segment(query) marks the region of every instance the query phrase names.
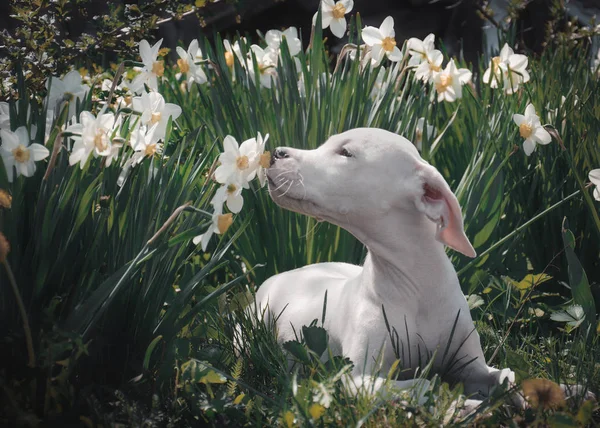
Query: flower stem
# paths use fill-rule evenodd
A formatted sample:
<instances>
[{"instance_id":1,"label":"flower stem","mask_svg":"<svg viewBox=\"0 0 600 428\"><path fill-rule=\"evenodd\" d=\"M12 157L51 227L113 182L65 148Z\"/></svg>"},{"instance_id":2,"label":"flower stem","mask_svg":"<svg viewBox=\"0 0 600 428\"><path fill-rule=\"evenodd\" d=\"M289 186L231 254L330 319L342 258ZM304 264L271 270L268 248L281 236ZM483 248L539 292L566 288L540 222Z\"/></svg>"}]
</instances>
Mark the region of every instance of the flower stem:
<instances>
[{"instance_id":1,"label":"flower stem","mask_svg":"<svg viewBox=\"0 0 600 428\"><path fill-rule=\"evenodd\" d=\"M23 327L25 335L26 342L29 361L28 366L32 368L35 367L35 355L34 351L31 331L26 311L20 294L18 288L17 284L8 260L4 260L3 263L6 270L10 285L13 290L21 316L23 320Z\"/></svg>"}]
</instances>

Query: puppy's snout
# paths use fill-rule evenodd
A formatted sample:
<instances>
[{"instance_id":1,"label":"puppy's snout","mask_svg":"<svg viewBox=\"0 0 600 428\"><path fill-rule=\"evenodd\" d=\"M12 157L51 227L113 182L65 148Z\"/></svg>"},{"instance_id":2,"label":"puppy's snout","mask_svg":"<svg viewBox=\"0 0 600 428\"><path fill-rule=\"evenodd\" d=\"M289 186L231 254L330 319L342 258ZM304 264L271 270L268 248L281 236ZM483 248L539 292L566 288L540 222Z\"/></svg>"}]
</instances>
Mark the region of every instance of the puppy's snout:
<instances>
[{"instance_id":1,"label":"puppy's snout","mask_svg":"<svg viewBox=\"0 0 600 428\"><path fill-rule=\"evenodd\" d=\"M285 149L281 148L276 148L271 158L270 166L271 165L272 166L275 162L277 159L281 159L288 158L289 156Z\"/></svg>"}]
</instances>

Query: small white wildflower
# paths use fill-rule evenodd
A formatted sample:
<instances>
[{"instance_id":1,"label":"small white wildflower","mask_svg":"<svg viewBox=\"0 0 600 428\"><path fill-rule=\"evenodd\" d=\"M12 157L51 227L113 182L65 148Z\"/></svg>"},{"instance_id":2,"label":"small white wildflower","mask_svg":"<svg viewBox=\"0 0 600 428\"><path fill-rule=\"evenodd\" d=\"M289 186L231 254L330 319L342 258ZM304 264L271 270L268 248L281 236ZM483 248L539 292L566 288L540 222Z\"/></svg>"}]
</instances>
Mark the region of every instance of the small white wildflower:
<instances>
[{"instance_id":1,"label":"small white wildflower","mask_svg":"<svg viewBox=\"0 0 600 428\"><path fill-rule=\"evenodd\" d=\"M224 184L233 182L238 183L245 188L249 187L248 182L252 180L256 175L259 159L259 149L255 138L249 139L245 141L239 146L235 138L229 135L223 140L224 152L218 157L221 164L215 171L215 178L217 182Z\"/></svg>"},{"instance_id":2,"label":"small white wildflower","mask_svg":"<svg viewBox=\"0 0 600 428\"><path fill-rule=\"evenodd\" d=\"M163 39L161 39L151 47L145 39L140 41L139 48L140 56L144 65L139 74L135 77L131 83L131 88L134 92L139 93L144 90L144 84L146 84L151 90L156 91L158 90L158 79L161 79L164 74L164 62L157 59Z\"/></svg>"},{"instance_id":3,"label":"small white wildflower","mask_svg":"<svg viewBox=\"0 0 600 428\"><path fill-rule=\"evenodd\" d=\"M115 116L111 113L100 113L96 118L89 111L82 111L80 115L80 123L73 124L66 128L66 132L74 133L70 138L75 141L69 159L69 164L72 165L79 163L82 170L92 152L95 157L100 156L108 156L112 155L110 135L118 125L115 121Z\"/></svg>"},{"instance_id":4,"label":"small white wildflower","mask_svg":"<svg viewBox=\"0 0 600 428\"><path fill-rule=\"evenodd\" d=\"M50 155L47 148L40 144L35 143L31 144L31 139L27 130L25 127L19 127L13 132L6 129L0 129L0 137L2 141L0 148L0 154L3 160L9 183L13 181L13 166L16 171L16 176L22 175L26 177L32 177L36 170L35 162L42 160Z\"/></svg>"},{"instance_id":5,"label":"small white wildflower","mask_svg":"<svg viewBox=\"0 0 600 428\"><path fill-rule=\"evenodd\" d=\"M363 29L361 34L363 40L371 49L372 65L378 65L384 57L387 57L390 61L397 62L402 60L402 53L396 45L394 26L394 19L389 15L383 22L379 28L367 26Z\"/></svg>"},{"instance_id":6,"label":"small white wildflower","mask_svg":"<svg viewBox=\"0 0 600 428\"><path fill-rule=\"evenodd\" d=\"M472 74L468 69L457 69L453 59L451 59L445 69L439 72L434 72L433 77L433 81L435 89L438 95L438 101L444 101L453 102L457 99L462 98L462 86L471 80Z\"/></svg>"},{"instance_id":7,"label":"small white wildflower","mask_svg":"<svg viewBox=\"0 0 600 428\"><path fill-rule=\"evenodd\" d=\"M203 84L207 82L207 77L201 65L201 64L196 63L203 60L203 55L197 39L194 39L190 44L187 51L181 47L177 47L176 50L180 58L176 61L181 72L186 74L188 92L189 91L193 83Z\"/></svg>"},{"instance_id":8,"label":"small white wildflower","mask_svg":"<svg viewBox=\"0 0 600 428\"><path fill-rule=\"evenodd\" d=\"M344 37L347 26L345 15L353 10L354 0L341 0L336 2L333 0L321 0L321 9L322 29L329 27L331 31L336 37L340 38ZM313 17L313 26L315 26L318 12Z\"/></svg>"},{"instance_id":9,"label":"small white wildflower","mask_svg":"<svg viewBox=\"0 0 600 428\"><path fill-rule=\"evenodd\" d=\"M157 92L152 92L148 93L144 92L141 96L133 98L133 109L141 114L140 120L140 124L150 127L157 123L157 126L154 135L157 139L161 139L165 137L166 130L169 118L176 119L181 115L182 109L178 105L171 103L166 103L162 95Z\"/></svg>"},{"instance_id":10,"label":"small white wildflower","mask_svg":"<svg viewBox=\"0 0 600 428\"><path fill-rule=\"evenodd\" d=\"M531 155L535 149L537 144L548 145L551 141L551 137L541 124L534 107L530 102L526 108L525 115L517 114L513 114L513 120L518 127L521 137L525 139L523 146L524 151L527 156Z\"/></svg>"},{"instance_id":11,"label":"small white wildflower","mask_svg":"<svg viewBox=\"0 0 600 428\"><path fill-rule=\"evenodd\" d=\"M271 88L272 82L277 76L277 72L276 68L277 64L277 56L274 51L264 49L257 45L252 45L251 48L257 62L260 84L267 88ZM251 79L255 84L255 73L252 58L247 59L247 68Z\"/></svg>"},{"instance_id":12,"label":"small white wildflower","mask_svg":"<svg viewBox=\"0 0 600 428\"><path fill-rule=\"evenodd\" d=\"M598 201L600 201L600 168L592 170L588 173L588 177L590 181L595 187L593 194L594 198Z\"/></svg>"}]
</instances>

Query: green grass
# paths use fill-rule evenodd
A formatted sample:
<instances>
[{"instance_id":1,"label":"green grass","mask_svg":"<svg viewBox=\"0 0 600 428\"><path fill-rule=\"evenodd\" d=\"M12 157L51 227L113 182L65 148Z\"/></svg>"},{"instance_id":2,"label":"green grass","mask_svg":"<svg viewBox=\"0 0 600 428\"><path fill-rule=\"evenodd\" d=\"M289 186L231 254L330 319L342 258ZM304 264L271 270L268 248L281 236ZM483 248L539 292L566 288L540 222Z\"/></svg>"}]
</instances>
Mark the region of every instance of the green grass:
<instances>
[{"instance_id":1,"label":"green grass","mask_svg":"<svg viewBox=\"0 0 600 428\"><path fill-rule=\"evenodd\" d=\"M66 120L66 108L52 127L47 146L58 150L54 167L41 163L35 176L8 183L1 173L0 187L12 195L12 208L0 210L0 229L12 247L7 259L30 323L34 356L27 350L22 317L4 269L0 269L0 319L7 329L0 339L8 362L0 371L3 410L8 421L83 421L140 423L147 417L153 423L260 425L359 425L508 424L517 418L526 424L591 422L593 406L578 398L558 411L539 409L518 410L506 405L506 393L500 389L476 414L464 415L452 410L463 389L426 372L432 384L424 405L406 392L392 401L361 394L352 397L341 385L340 377L349 362L340 357L321 363L323 331L312 325L314 340L289 345L298 361L290 372L284 351L277 344L271 328L254 322L244 309L258 286L271 275L311 263L334 260L360 263L365 253L363 246L343 230L278 208L255 182L244 193L244 208L222 240L213 239L206 254L190 242L210 225L210 201L217 185L210 177L224 137L231 133L239 142L268 132L270 149L280 146L314 149L332 135L359 126L381 127L413 139L417 120L424 116L439 132L425 139L422 156L441 171L463 206L466 231L479 255L472 261L450 252L465 294L481 294L484 304L473 311L488 363L516 370L518 380L540 377L563 383L577 383L599 394L600 378L597 309L600 230L598 207L586 185L588 170L600 167L600 80L590 69L585 46L552 45L538 58L530 58L531 81L513 96L485 87L480 78L487 62L483 60L472 87L465 87L463 99L453 103L430 102L429 89L404 70L381 97L370 97L378 70L362 70L357 61L332 58L325 49L321 30L315 30L312 46L299 54L305 95L298 89L298 71L284 44L277 78L272 90L255 86L237 60L232 71L227 66L219 36L213 45L201 39L210 84L182 90L170 65L159 89L167 101L181 105L183 113L168 129L164 153L133 168L121 188L116 183L122 168L116 161L108 168L95 158L82 169L68 165L68 152L57 147L69 141L58 129ZM556 129L556 138L526 158L512 114L523 112L530 101L543 121ZM11 103L11 127L38 125L35 141L44 144L45 105L28 91L22 78L17 89L23 96ZM572 302L585 308L586 318L578 328L569 329L549 316ZM96 86L77 110L99 111L98 100L109 97ZM359 17L351 24L350 43L358 42ZM119 130L126 140L134 117ZM525 277L543 273L550 277L544 282ZM562 229L566 216L572 235ZM557 116L548 120L547 113L557 108ZM243 347L233 337L241 331ZM325 409L324 394L332 397Z\"/></svg>"}]
</instances>

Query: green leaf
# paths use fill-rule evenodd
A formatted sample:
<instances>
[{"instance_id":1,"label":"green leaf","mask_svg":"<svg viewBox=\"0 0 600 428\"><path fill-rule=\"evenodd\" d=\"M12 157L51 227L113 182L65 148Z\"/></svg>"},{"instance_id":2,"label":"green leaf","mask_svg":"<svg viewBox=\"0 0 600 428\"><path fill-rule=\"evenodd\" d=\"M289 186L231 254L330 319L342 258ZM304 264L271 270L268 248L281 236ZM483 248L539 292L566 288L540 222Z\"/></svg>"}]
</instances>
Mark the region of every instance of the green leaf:
<instances>
[{"instance_id":1,"label":"green leaf","mask_svg":"<svg viewBox=\"0 0 600 428\"><path fill-rule=\"evenodd\" d=\"M309 355L304 345L299 342L294 340L295 341L288 341L282 344L283 348L287 351L294 357L298 360L306 364L310 363Z\"/></svg>"},{"instance_id":2,"label":"green leaf","mask_svg":"<svg viewBox=\"0 0 600 428\"><path fill-rule=\"evenodd\" d=\"M587 276L581 264L574 251L575 245L575 237L569 228L566 216L563 221L562 229L562 233L566 256L567 256L569 281L574 302L582 307L585 314L584 327L594 326L596 319L596 307Z\"/></svg>"},{"instance_id":3,"label":"green leaf","mask_svg":"<svg viewBox=\"0 0 600 428\"><path fill-rule=\"evenodd\" d=\"M308 348L320 357L327 348L328 338L327 332L324 328L315 326L303 326L302 331L304 339Z\"/></svg>"},{"instance_id":4,"label":"green leaf","mask_svg":"<svg viewBox=\"0 0 600 428\"><path fill-rule=\"evenodd\" d=\"M572 415L562 412L556 412L548 417L548 423L551 428L567 428L578 427L580 426L578 422Z\"/></svg>"}]
</instances>

